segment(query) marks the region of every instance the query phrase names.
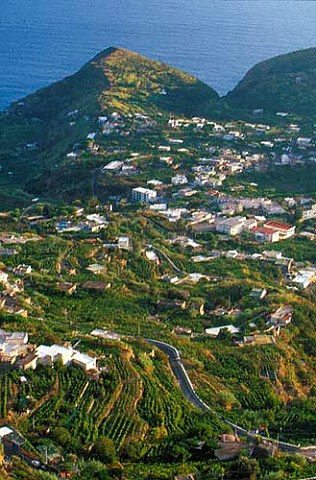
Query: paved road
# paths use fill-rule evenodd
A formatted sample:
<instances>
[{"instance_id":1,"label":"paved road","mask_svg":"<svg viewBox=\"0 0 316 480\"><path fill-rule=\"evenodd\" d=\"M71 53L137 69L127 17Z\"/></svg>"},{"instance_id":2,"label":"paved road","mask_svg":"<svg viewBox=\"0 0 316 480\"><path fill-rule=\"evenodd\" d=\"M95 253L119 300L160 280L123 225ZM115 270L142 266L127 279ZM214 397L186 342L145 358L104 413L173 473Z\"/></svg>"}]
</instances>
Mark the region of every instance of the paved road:
<instances>
[{"instance_id":1,"label":"paved road","mask_svg":"<svg viewBox=\"0 0 316 480\"><path fill-rule=\"evenodd\" d=\"M186 275L186 273L182 270L172 261L168 255L157 247L156 247L153 245L147 246L157 251L162 256L166 259L176 272L177 272L183 275Z\"/></svg>"},{"instance_id":2,"label":"paved road","mask_svg":"<svg viewBox=\"0 0 316 480\"><path fill-rule=\"evenodd\" d=\"M174 374L178 381L181 389L188 400L196 407L202 410L210 410L210 407L202 401L196 393L187 373L182 364L179 351L174 347L166 343L150 339L147 339L148 342L152 343L168 355L169 359L170 365Z\"/></svg>"},{"instance_id":3,"label":"paved road","mask_svg":"<svg viewBox=\"0 0 316 480\"><path fill-rule=\"evenodd\" d=\"M176 348L169 344L157 340L149 339L145 339L150 343L154 345L168 355L171 368L179 383L179 385L183 393L190 403L196 407L204 411L209 411L216 415L221 420L229 425L239 434L248 436L250 438L254 438L257 436L250 433L245 429L218 414L216 411L209 406L198 396L182 363L180 353ZM265 441L272 443L278 446L278 449L286 453L297 453L309 458L316 458L316 447L312 446L307 448L300 448L299 446L273 439L267 439L266 437Z\"/></svg>"}]
</instances>

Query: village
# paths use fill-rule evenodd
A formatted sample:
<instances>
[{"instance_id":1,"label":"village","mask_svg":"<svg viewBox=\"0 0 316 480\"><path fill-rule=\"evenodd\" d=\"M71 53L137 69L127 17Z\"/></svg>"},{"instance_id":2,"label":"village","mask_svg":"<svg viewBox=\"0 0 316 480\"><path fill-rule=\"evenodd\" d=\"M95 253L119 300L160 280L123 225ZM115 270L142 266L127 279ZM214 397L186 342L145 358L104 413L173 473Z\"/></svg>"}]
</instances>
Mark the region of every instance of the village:
<instances>
[{"instance_id":1,"label":"village","mask_svg":"<svg viewBox=\"0 0 316 480\"><path fill-rule=\"evenodd\" d=\"M13 232L3 232L0 236L2 259L10 259L9 266L4 263L0 273L2 288L0 307L5 312L27 317L33 299L26 294L24 287L39 273L32 265L14 263L14 258L19 256L17 247L30 242L42 242L48 233L76 241L88 241L100 252L95 262L86 263L84 268L87 274L77 282L78 268L59 267L60 273L68 271L55 282L54 290L75 297L81 289L93 292L105 292L113 287L113 273L109 276L109 263L119 255L122 269L127 267L134 248L133 241L141 242L142 257L160 273L161 283L175 287L208 283L213 284L231 280L232 276L215 267L222 259L226 262L245 264L251 269L275 267L280 273L283 287L293 291L310 290L316 280L316 265L309 256L305 259L287 254L291 249L299 252L295 245L312 243L315 237L316 199L311 196L277 193L270 197L254 182L244 181L242 175L251 172L265 172L272 168L286 168L315 162L315 143L312 137L305 136L299 124L291 121L291 115L285 112L277 112L278 123L260 123L262 111L253 111L258 123L237 122L221 123L197 117L190 119L170 117L167 121L154 119L145 113L125 116L118 113L98 117L96 130L87 135L86 149L76 147L65 156L71 162L78 163L83 156L89 154L99 165L95 171L95 189L99 191L109 183L116 185L117 193L109 197L102 207L99 203L93 210L82 206L71 208L71 214L52 216L40 212L38 197L20 218L30 232L20 235ZM135 236L128 219L135 211L154 228L158 227L163 236L159 245L151 238ZM194 298L188 302L190 311L197 310L199 317L217 315L221 308L229 318L231 312L243 312L237 305L227 309L218 304L214 310L204 309L205 301L200 300L197 305ZM157 312L176 307L178 300L168 300L161 297L158 302ZM110 234L113 222L121 221L126 216L125 228L114 236ZM79 109L67 115L67 120L74 124L81 118ZM178 268L176 258L179 253L185 254L187 268ZM195 335L193 328L177 325L174 331ZM253 285L253 291L269 292L271 288L268 284ZM133 151L134 136L139 136L142 145L139 152ZM151 137L158 132L163 139L161 143L151 144ZM114 144L123 137L124 148L111 148L112 136ZM122 178L124 182L125 195L118 191ZM202 330L208 334L213 328L208 326ZM207 239L217 246L212 249ZM257 332L260 338L266 330ZM266 316L273 315L267 308Z\"/></svg>"},{"instance_id":2,"label":"village","mask_svg":"<svg viewBox=\"0 0 316 480\"><path fill-rule=\"evenodd\" d=\"M108 435L121 455L132 456L127 446L150 433L150 447L161 455L168 455L167 432L184 431L188 404L178 407L184 399L175 378L165 387L170 370L167 358L147 341L154 338L179 348L198 395L224 418L243 427L252 437L249 446L233 432L220 434L214 454L221 461L236 458L245 447L253 454L258 436L270 456L277 455L278 448L268 441L268 422L274 437L281 423L291 422L291 412L283 419L279 400L275 400L275 392L280 390L289 403L309 393L307 378L313 369L306 359L296 361L292 344L296 334L301 340L307 316L301 309L315 296L316 260L314 245L316 234L316 194L289 187L282 176L295 184L296 171L307 176L316 159L316 142L309 126L287 112L278 112L269 123L259 108L249 121L224 121L149 114L145 112L125 114L106 112L95 119L95 129L87 134L84 142L76 143L63 154L62 165L53 167L58 192L65 190L80 168L90 188L88 197L53 203L40 191L25 207L0 214L0 407L2 423L0 438L7 462L11 461L13 451L35 469L50 468L70 478L74 473L64 460L70 452L92 451L100 436ZM79 108L65 115L64 122L69 128L86 121ZM23 151L30 157L42 148L30 138ZM25 437L37 446L33 456L24 452ZM190 446L194 456L208 442L204 440L195 445L200 432ZM277 181L261 180L275 170L281 178ZM164 410L154 406L160 394L163 398ZM9 391L15 392L15 400L6 401ZM290 429L285 441L296 439ZM147 423L143 420L152 408L152 417ZM157 94L168 98L168 88ZM266 414L274 408L275 420ZM251 401L255 404L256 414L251 410ZM176 420L169 421L169 410ZM175 475L179 479L192 477Z\"/></svg>"}]
</instances>

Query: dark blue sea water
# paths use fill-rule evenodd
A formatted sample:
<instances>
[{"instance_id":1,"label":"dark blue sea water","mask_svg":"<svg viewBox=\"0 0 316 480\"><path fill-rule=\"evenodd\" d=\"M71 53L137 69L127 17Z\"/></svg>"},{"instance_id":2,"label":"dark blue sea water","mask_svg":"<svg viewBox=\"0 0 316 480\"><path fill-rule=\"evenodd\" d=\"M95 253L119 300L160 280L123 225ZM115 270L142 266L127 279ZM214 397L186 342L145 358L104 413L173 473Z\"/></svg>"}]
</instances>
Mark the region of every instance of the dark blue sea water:
<instances>
[{"instance_id":1,"label":"dark blue sea water","mask_svg":"<svg viewBox=\"0 0 316 480\"><path fill-rule=\"evenodd\" d=\"M305 0L1 0L0 11L0 108L4 108L11 102L37 89L74 72L99 51L110 46L119 46L131 49L168 63L192 73L212 86L221 94L233 88L247 70L257 62L275 55L297 49L316 45L316 2Z\"/></svg>"}]
</instances>

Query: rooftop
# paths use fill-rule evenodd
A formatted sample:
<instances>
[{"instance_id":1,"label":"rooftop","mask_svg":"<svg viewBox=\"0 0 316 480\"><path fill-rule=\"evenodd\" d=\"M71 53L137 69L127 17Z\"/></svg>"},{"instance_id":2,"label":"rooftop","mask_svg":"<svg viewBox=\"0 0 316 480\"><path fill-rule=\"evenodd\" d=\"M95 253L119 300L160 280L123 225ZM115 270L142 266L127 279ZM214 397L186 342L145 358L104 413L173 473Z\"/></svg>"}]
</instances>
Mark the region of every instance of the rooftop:
<instances>
[{"instance_id":1,"label":"rooftop","mask_svg":"<svg viewBox=\"0 0 316 480\"><path fill-rule=\"evenodd\" d=\"M275 221L267 221L269 222L265 222L265 227L274 229L285 230L289 230L293 228L293 226L279 222Z\"/></svg>"}]
</instances>

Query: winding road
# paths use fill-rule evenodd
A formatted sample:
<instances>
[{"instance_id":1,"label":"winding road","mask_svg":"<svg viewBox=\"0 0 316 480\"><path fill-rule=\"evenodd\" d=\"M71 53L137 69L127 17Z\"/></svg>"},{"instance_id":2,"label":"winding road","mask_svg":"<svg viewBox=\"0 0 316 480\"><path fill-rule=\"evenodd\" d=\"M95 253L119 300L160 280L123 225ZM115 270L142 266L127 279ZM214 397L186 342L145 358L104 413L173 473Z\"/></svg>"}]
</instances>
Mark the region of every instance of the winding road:
<instances>
[{"instance_id":1,"label":"winding road","mask_svg":"<svg viewBox=\"0 0 316 480\"><path fill-rule=\"evenodd\" d=\"M152 339L145 339L149 342L164 352L168 357L171 368L175 376L184 395L191 404L203 411L210 411L222 421L231 426L237 433L254 439L256 435L249 432L245 429L220 415L199 397L194 388L187 372L181 361L181 356L179 351L173 346L164 342ZM278 449L286 453L295 453L314 460L316 459L316 446L305 447L301 447L297 445L269 438L263 439L267 442L277 445Z\"/></svg>"},{"instance_id":2,"label":"winding road","mask_svg":"<svg viewBox=\"0 0 316 480\"><path fill-rule=\"evenodd\" d=\"M145 339L150 343L151 343L168 355L171 368L179 384L179 385L185 396L189 401L192 404L196 407L202 410L212 410L196 393L188 375L181 361L180 354L178 350L174 347L166 343L160 341L149 339Z\"/></svg>"}]
</instances>

